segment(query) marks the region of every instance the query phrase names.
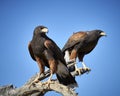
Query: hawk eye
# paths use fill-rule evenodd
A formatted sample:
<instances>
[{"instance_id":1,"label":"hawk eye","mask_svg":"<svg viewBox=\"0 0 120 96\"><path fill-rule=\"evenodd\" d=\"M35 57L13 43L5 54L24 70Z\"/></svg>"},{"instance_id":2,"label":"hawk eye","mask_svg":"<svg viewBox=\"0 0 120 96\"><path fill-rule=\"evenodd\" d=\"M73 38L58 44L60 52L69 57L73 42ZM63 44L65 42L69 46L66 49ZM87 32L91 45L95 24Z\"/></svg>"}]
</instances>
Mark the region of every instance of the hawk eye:
<instances>
[{"instance_id":1,"label":"hawk eye","mask_svg":"<svg viewBox=\"0 0 120 96\"><path fill-rule=\"evenodd\" d=\"M100 35L102 31L98 31L98 32Z\"/></svg>"}]
</instances>

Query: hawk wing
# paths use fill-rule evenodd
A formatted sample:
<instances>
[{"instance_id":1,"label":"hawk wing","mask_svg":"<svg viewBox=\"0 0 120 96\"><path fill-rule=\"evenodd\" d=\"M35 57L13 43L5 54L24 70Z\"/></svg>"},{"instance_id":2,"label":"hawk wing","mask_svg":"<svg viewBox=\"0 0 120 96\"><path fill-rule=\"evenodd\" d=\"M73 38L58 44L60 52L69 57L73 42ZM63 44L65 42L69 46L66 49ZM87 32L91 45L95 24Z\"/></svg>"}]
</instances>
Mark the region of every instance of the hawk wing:
<instances>
[{"instance_id":1,"label":"hawk wing","mask_svg":"<svg viewBox=\"0 0 120 96\"><path fill-rule=\"evenodd\" d=\"M75 80L74 76L73 78L68 69L65 61L61 50L60 49L56 44L56 43L49 39L50 40L46 40L44 43L45 47L49 50L51 51L49 52L53 55L51 56L54 56L54 59L58 62L56 66L57 66L56 76L57 76L59 82L62 84L72 87L77 87L78 86L76 81ZM53 66L52 64L51 66Z\"/></svg>"},{"instance_id":2,"label":"hawk wing","mask_svg":"<svg viewBox=\"0 0 120 96\"><path fill-rule=\"evenodd\" d=\"M65 45L62 50L62 52L66 52L64 51L66 50L73 47L74 46L82 41L86 38L87 34L86 32L78 32L76 33L75 33L70 37Z\"/></svg>"},{"instance_id":3,"label":"hawk wing","mask_svg":"<svg viewBox=\"0 0 120 96\"><path fill-rule=\"evenodd\" d=\"M58 47L54 41L50 40L46 40L44 43L45 47L52 52L53 53L51 53L56 60L60 60L63 64L66 64L65 60L64 60L62 52L59 47Z\"/></svg>"},{"instance_id":4,"label":"hawk wing","mask_svg":"<svg viewBox=\"0 0 120 96\"><path fill-rule=\"evenodd\" d=\"M29 52L31 57L32 57L32 59L36 61L36 59L35 59L33 51L31 46L31 42L29 42L28 47Z\"/></svg>"}]
</instances>

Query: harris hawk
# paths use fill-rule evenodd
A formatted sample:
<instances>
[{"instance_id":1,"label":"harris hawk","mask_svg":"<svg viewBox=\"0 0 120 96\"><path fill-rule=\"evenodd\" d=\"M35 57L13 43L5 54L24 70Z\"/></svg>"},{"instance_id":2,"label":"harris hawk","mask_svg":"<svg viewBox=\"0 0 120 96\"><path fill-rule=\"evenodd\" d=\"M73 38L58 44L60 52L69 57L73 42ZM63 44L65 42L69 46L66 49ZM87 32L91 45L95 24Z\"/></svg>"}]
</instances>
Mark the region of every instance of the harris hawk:
<instances>
[{"instance_id":1,"label":"harris hawk","mask_svg":"<svg viewBox=\"0 0 120 96\"><path fill-rule=\"evenodd\" d=\"M89 69L86 65L83 60L84 56L89 53L94 49L97 44L100 37L105 36L106 36L105 32L104 32L101 30L94 30L90 31L80 31L72 34L74 35L70 36L70 37L64 46L62 50L62 51L64 55L64 59L65 57L66 62L72 61L76 62L76 61L77 56L80 62L81 62L83 67L85 70L89 70ZM77 72L77 66L75 63L75 69ZM78 72L79 74L79 71Z\"/></svg>"},{"instance_id":2,"label":"harris hawk","mask_svg":"<svg viewBox=\"0 0 120 96\"><path fill-rule=\"evenodd\" d=\"M48 84L51 81L52 77L53 74L56 73L57 78L60 83L67 86L73 87L77 87L77 82L76 82L74 77L71 74L68 69L65 61L62 52L55 42L46 35L47 31L48 33L48 28L44 26L38 26L34 29L33 36L33 37L28 46L29 52L33 60L37 62L38 66L39 66L40 72L38 75L38 77L34 80L37 80L38 81L41 74L44 74L45 66L49 68L50 68L50 76L48 80Z\"/></svg>"}]
</instances>

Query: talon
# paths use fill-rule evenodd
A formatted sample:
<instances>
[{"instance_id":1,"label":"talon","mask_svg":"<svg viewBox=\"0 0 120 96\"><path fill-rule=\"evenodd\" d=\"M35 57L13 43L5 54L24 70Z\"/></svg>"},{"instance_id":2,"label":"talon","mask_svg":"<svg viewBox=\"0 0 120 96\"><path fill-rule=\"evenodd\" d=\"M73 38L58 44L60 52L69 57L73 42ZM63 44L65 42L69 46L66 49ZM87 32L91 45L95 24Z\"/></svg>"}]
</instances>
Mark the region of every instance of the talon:
<instances>
[{"instance_id":1,"label":"talon","mask_svg":"<svg viewBox=\"0 0 120 96\"><path fill-rule=\"evenodd\" d=\"M38 75L30 85L29 88L33 85L35 85L36 82L37 84L40 80L39 81L40 77L40 76L44 76L44 73L40 73L36 74Z\"/></svg>"},{"instance_id":2,"label":"talon","mask_svg":"<svg viewBox=\"0 0 120 96\"><path fill-rule=\"evenodd\" d=\"M82 73L81 70L77 69L75 70L78 74L79 75Z\"/></svg>"},{"instance_id":3,"label":"talon","mask_svg":"<svg viewBox=\"0 0 120 96\"><path fill-rule=\"evenodd\" d=\"M50 87L51 80L46 83L49 85L47 85L49 89Z\"/></svg>"},{"instance_id":4,"label":"talon","mask_svg":"<svg viewBox=\"0 0 120 96\"><path fill-rule=\"evenodd\" d=\"M36 85L34 84L39 82L39 78L37 78L30 84L29 89L32 85Z\"/></svg>"},{"instance_id":5,"label":"talon","mask_svg":"<svg viewBox=\"0 0 120 96\"><path fill-rule=\"evenodd\" d=\"M83 71L88 73L87 74L91 71L91 69L87 67L83 68Z\"/></svg>"},{"instance_id":6,"label":"talon","mask_svg":"<svg viewBox=\"0 0 120 96\"><path fill-rule=\"evenodd\" d=\"M46 85L47 83L47 87L50 88L50 83L53 81L49 80L43 83L43 85Z\"/></svg>"},{"instance_id":7,"label":"talon","mask_svg":"<svg viewBox=\"0 0 120 96\"><path fill-rule=\"evenodd\" d=\"M45 74L44 73L40 73L38 79L39 81L40 79L41 78L45 76Z\"/></svg>"}]
</instances>

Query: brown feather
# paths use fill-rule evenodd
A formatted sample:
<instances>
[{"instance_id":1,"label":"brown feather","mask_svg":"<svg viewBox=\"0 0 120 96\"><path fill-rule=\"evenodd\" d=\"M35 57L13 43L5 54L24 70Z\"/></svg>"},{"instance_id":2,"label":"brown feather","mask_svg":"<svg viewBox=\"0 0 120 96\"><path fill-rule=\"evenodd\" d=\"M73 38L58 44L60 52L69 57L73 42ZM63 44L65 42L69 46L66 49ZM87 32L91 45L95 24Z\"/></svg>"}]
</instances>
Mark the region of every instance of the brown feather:
<instances>
[{"instance_id":1,"label":"brown feather","mask_svg":"<svg viewBox=\"0 0 120 96\"><path fill-rule=\"evenodd\" d=\"M83 41L87 35L87 33L83 32L76 32L78 33L74 33L68 40L62 50L63 54L65 51L65 50L69 49L73 47L77 44L81 42L79 41Z\"/></svg>"},{"instance_id":2,"label":"brown feather","mask_svg":"<svg viewBox=\"0 0 120 96\"><path fill-rule=\"evenodd\" d=\"M69 85L73 84L73 85L77 86L77 82L76 82L74 77L72 77L72 76L68 70L67 66L62 53L60 49L55 42L48 37L46 35L44 31L44 34L41 30L45 27L41 26L38 26L34 31L33 38L31 42L29 43L28 48L31 56L33 60L36 60L40 69L40 72L44 72L44 66L46 66L50 68L51 72L51 74L56 73L58 79L60 83L64 84L65 85Z\"/></svg>"},{"instance_id":3,"label":"brown feather","mask_svg":"<svg viewBox=\"0 0 120 96\"><path fill-rule=\"evenodd\" d=\"M70 59L75 59L77 56L77 50L75 50L73 49L70 56Z\"/></svg>"},{"instance_id":4,"label":"brown feather","mask_svg":"<svg viewBox=\"0 0 120 96\"><path fill-rule=\"evenodd\" d=\"M101 30L93 30L91 31L86 31L84 32L80 31L76 33L75 33L71 36L70 37L66 43L62 50L63 54L65 54L65 51L68 50L70 54L70 59L76 59L77 56L81 62L82 60L83 62L84 55L85 55L91 52L95 47L96 46L98 41L101 36L105 36L105 33ZM102 33L103 35L100 34Z\"/></svg>"},{"instance_id":5,"label":"brown feather","mask_svg":"<svg viewBox=\"0 0 120 96\"><path fill-rule=\"evenodd\" d=\"M35 59L33 51L31 46L31 42L29 42L28 47L29 52L31 57L32 57L32 59L36 61L36 59Z\"/></svg>"},{"instance_id":6,"label":"brown feather","mask_svg":"<svg viewBox=\"0 0 120 96\"><path fill-rule=\"evenodd\" d=\"M62 62L64 62L62 63L66 65L66 63L63 57L63 55L60 49L55 43L56 42L54 42L50 40L46 40L44 43L45 47L51 51L51 54L53 54L54 58L60 60Z\"/></svg>"}]
</instances>

